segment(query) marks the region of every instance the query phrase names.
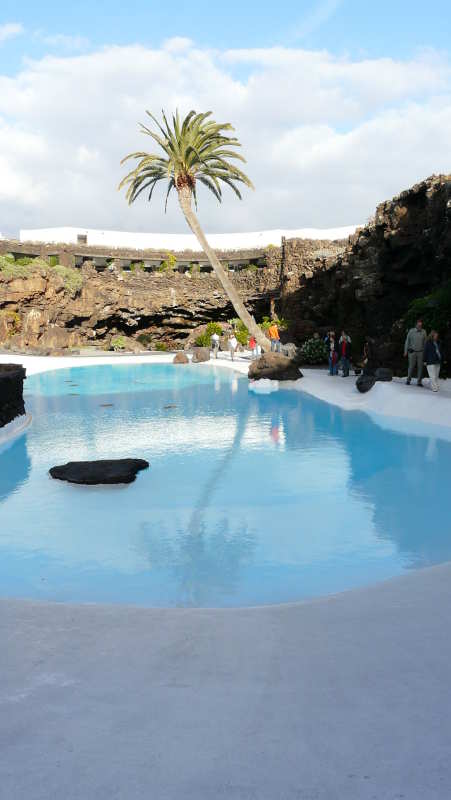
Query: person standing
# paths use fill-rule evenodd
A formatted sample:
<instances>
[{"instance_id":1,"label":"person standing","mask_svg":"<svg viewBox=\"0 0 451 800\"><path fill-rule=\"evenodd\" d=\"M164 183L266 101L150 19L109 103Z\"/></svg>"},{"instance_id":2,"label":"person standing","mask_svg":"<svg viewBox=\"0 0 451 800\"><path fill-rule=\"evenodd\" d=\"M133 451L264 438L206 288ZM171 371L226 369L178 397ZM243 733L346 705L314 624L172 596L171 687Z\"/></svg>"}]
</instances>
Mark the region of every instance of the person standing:
<instances>
[{"instance_id":1,"label":"person standing","mask_svg":"<svg viewBox=\"0 0 451 800\"><path fill-rule=\"evenodd\" d=\"M374 375L375 365L376 364L373 343L371 339L366 335L363 350L362 371L364 375Z\"/></svg>"},{"instance_id":2,"label":"person standing","mask_svg":"<svg viewBox=\"0 0 451 800\"><path fill-rule=\"evenodd\" d=\"M220 341L220 338L217 332L214 332L211 337L211 345L215 358L218 358L218 354Z\"/></svg>"},{"instance_id":3,"label":"person standing","mask_svg":"<svg viewBox=\"0 0 451 800\"><path fill-rule=\"evenodd\" d=\"M328 354L329 368L329 375L333 376L337 375L338 369L338 357L336 337L334 331L329 331L324 340L327 350Z\"/></svg>"},{"instance_id":4,"label":"person standing","mask_svg":"<svg viewBox=\"0 0 451 800\"><path fill-rule=\"evenodd\" d=\"M406 382L409 386L412 377L415 371L417 372L417 385L422 387L422 380L424 365L424 351L427 337L426 332L423 327L422 319L418 319L415 328L410 329L407 334L404 347L404 357L408 357L408 376Z\"/></svg>"},{"instance_id":5,"label":"person standing","mask_svg":"<svg viewBox=\"0 0 451 800\"><path fill-rule=\"evenodd\" d=\"M233 332L229 338L228 343L228 345L231 359L233 362L238 343L238 342L234 333Z\"/></svg>"},{"instance_id":6,"label":"person standing","mask_svg":"<svg viewBox=\"0 0 451 800\"><path fill-rule=\"evenodd\" d=\"M274 320L268 330L268 335L270 340L271 348L271 352L280 352L280 337L278 327Z\"/></svg>"},{"instance_id":7,"label":"person standing","mask_svg":"<svg viewBox=\"0 0 451 800\"><path fill-rule=\"evenodd\" d=\"M345 330L342 330L341 337L340 335L338 350L340 358L340 361L343 373L343 377L348 377L349 375L350 364L351 354L351 337L346 334Z\"/></svg>"},{"instance_id":8,"label":"person standing","mask_svg":"<svg viewBox=\"0 0 451 800\"><path fill-rule=\"evenodd\" d=\"M425 344L424 351L424 359L430 379L432 391L437 392L439 388L438 380L442 361L442 354L441 345L439 340L438 331L432 330Z\"/></svg>"},{"instance_id":9,"label":"person standing","mask_svg":"<svg viewBox=\"0 0 451 800\"><path fill-rule=\"evenodd\" d=\"M255 338L252 334L249 340L249 348L251 351L251 358L254 359L257 357L257 343Z\"/></svg>"}]
</instances>

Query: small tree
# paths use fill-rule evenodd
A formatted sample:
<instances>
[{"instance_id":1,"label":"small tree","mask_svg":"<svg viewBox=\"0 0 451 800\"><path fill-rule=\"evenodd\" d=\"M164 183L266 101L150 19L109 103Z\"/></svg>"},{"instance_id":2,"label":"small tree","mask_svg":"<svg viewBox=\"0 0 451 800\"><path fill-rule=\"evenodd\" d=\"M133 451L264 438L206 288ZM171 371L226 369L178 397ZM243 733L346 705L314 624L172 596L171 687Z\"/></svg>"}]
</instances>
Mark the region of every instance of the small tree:
<instances>
[{"instance_id":1,"label":"small tree","mask_svg":"<svg viewBox=\"0 0 451 800\"><path fill-rule=\"evenodd\" d=\"M122 179L119 188L127 187L126 195L130 205L145 191L150 202L156 185L161 181L167 182L166 203L172 190L176 190L180 207L188 224L206 255L226 294L242 322L254 336L264 350L269 350L269 342L245 306L237 289L230 279L215 252L210 246L193 209L193 201L197 210L197 184L203 184L221 203L222 197L222 185L226 184L241 199L238 183L253 189L252 182L230 159L246 161L235 149L241 146L237 138L227 134L234 129L230 123L217 123L210 119L212 112L198 113L192 111L181 121L177 110L170 125L163 110L161 124L151 113L146 112L158 130L153 130L142 124L141 131L155 141L162 153L135 152L126 156L121 163L131 158L138 161L136 167Z\"/></svg>"}]
</instances>

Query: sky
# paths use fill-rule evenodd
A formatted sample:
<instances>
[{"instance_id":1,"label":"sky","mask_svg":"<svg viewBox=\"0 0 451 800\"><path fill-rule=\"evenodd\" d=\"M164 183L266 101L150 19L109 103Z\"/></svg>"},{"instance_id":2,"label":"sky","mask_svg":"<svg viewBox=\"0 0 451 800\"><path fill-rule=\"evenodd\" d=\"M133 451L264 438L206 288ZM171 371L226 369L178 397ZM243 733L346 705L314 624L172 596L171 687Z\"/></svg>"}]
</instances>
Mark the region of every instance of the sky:
<instances>
[{"instance_id":1,"label":"sky","mask_svg":"<svg viewBox=\"0 0 451 800\"><path fill-rule=\"evenodd\" d=\"M143 201L129 207L116 188L124 172L119 162L126 153L152 145L139 133L138 123L145 119L145 110L211 110L216 119L233 122L248 162L246 169L255 184L255 192L245 191L242 203L226 191L222 206L200 191L199 216L208 232L361 225L374 213L375 205L433 173L451 172L451 12L445 0L390 0L370 4L349 0L310 0L214 4L205 0L165 4L141 0L64 3L2 0L0 7L0 231L5 235L17 234L19 229L68 225L106 229L186 232L175 198L164 215L163 190L150 205Z\"/></svg>"}]
</instances>

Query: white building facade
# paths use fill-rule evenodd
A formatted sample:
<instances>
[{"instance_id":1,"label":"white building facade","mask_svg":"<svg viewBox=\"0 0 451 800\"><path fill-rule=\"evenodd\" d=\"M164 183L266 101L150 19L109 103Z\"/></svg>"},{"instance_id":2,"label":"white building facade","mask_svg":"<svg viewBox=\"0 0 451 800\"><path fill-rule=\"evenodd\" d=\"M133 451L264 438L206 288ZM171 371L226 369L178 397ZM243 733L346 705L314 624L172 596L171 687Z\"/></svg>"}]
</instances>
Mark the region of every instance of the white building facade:
<instances>
[{"instance_id":1,"label":"white building facade","mask_svg":"<svg viewBox=\"0 0 451 800\"><path fill-rule=\"evenodd\" d=\"M199 246L196 237L192 234L148 233L117 231L110 231L72 227L60 227L56 228L30 229L20 230L20 242L36 242L48 244L78 244L142 250L148 249L182 251L188 250L199 251ZM308 228L292 230L275 230L241 233L207 234L208 241L213 248L220 250L234 250L264 248L270 245L280 246L282 238L299 238L319 240L329 240L344 239L354 233L357 226L348 226L329 229Z\"/></svg>"}]
</instances>

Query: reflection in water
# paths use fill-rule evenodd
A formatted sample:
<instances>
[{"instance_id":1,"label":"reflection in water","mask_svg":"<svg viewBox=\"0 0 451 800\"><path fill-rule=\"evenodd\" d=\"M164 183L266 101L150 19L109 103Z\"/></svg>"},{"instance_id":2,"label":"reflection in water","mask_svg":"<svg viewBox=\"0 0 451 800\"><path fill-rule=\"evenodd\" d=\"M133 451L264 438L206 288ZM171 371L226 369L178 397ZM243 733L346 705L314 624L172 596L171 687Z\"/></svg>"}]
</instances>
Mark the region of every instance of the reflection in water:
<instances>
[{"instance_id":1,"label":"reflection in water","mask_svg":"<svg viewBox=\"0 0 451 800\"><path fill-rule=\"evenodd\" d=\"M179 593L178 605L189 606L203 606L213 601L218 595L225 596L233 594L236 587L241 566L249 560L253 545L253 536L247 532L246 525L241 525L236 532L230 532L228 519L218 520L212 531L208 529L205 520L205 513L211 505L220 482L227 481L233 485L233 476L229 475L234 457L241 446L248 418L250 404L248 403L238 410L235 434L232 443L211 473L201 490L185 529L178 529L174 544L169 543L171 538L164 535L164 524L152 529L147 523L143 527L143 540L151 564L163 563L173 565ZM231 385L231 392L236 393L238 387L233 381Z\"/></svg>"},{"instance_id":2,"label":"reflection in water","mask_svg":"<svg viewBox=\"0 0 451 800\"><path fill-rule=\"evenodd\" d=\"M434 436L411 436L379 428L366 414L342 411L298 392L282 391L266 395L249 392L247 380L220 369L142 365L80 369L42 375L27 383L27 403L35 419L29 431L0 456L0 584L2 593L64 600L129 602L147 605L241 605L287 601L370 583L415 567L451 559L451 525L448 502L451 444ZM76 487L49 480L48 467L71 459L131 456L147 458L152 466L129 487ZM71 396L71 383L77 382L78 397Z\"/></svg>"},{"instance_id":3,"label":"reflection in water","mask_svg":"<svg viewBox=\"0 0 451 800\"><path fill-rule=\"evenodd\" d=\"M5 445L0 449L0 502L19 489L26 481L30 472L31 464L27 449L27 441L25 436L21 435L18 439L14 440L11 444Z\"/></svg>"}]
</instances>

